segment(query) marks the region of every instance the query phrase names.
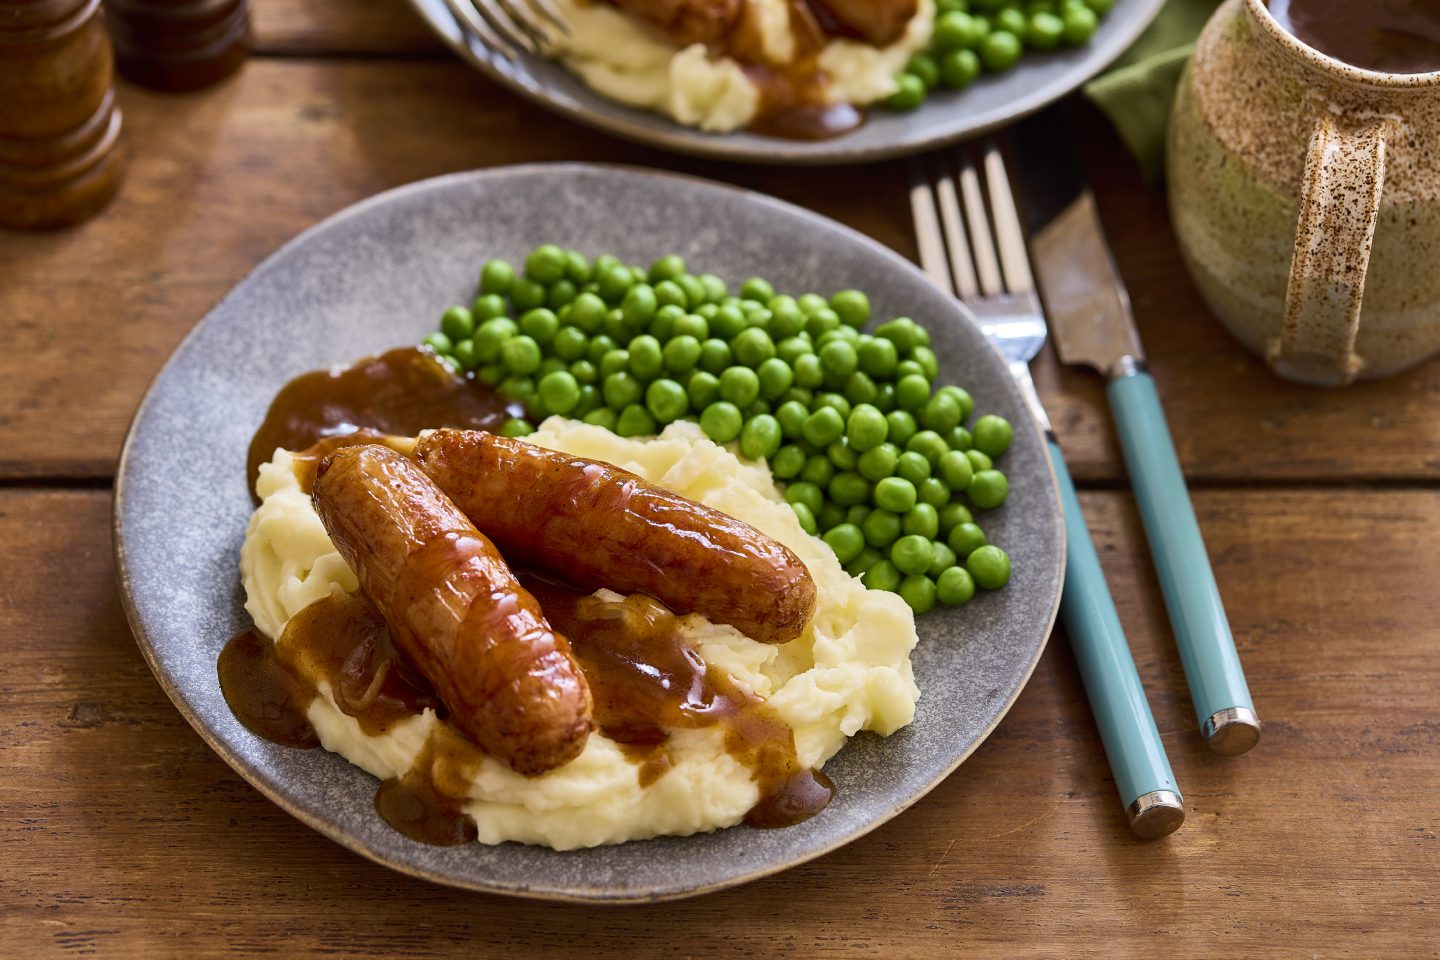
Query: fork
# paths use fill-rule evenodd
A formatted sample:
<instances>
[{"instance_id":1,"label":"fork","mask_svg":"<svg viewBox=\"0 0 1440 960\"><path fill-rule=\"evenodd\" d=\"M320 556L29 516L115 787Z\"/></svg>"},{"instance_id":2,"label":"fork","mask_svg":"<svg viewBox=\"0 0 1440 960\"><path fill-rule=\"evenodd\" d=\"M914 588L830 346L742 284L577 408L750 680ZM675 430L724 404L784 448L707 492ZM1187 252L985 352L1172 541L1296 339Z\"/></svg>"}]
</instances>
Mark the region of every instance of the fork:
<instances>
[{"instance_id":1,"label":"fork","mask_svg":"<svg viewBox=\"0 0 1440 960\"><path fill-rule=\"evenodd\" d=\"M1024 236L999 146L988 139L972 150L949 151L910 161L911 203L922 269L941 290L958 297L1005 359L1031 413L1043 429L1060 490L1066 529L1066 559L1061 612L1131 829L1143 839L1156 839L1176 830L1184 820L1184 806L1084 518L1065 460L1035 387L1028 364L1045 345L1048 330L1029 264Z\"/></svg>"},{"instance_id":2,"label":"fork","mask_svg":"<svg viewBox=\"0 0 1440 960\"><path fill-rule=\"evenodd\" d=\"M569 35L571 28L564 16L551 0L443 0L462 28L470 32L487 47L513 63L522 53L547 57L558 42L556 34Z\"/></svg>"}]
</instances>

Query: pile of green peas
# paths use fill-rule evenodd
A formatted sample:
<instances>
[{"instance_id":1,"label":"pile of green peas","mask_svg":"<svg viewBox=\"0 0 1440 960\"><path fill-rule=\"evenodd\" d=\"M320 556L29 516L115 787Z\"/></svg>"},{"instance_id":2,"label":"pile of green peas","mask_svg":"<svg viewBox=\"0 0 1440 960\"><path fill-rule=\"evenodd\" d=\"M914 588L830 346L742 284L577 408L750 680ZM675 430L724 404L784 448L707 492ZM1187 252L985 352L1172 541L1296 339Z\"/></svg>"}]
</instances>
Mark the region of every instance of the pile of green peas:
<instances>
[{"instance_id":1,"label":"pile of green peas","mask_svg":"<svg viewBox=\"0 0 1440 960\"><path fill-rule=\"evenodd\" d=\"M593 259L547 243L530 252L520 270L503 260L488 260L481 271L478 295L470 306L452 306L423 342L445 361L525 406L526 418L508 420L501 432L519 438L550 414L575 418L625 436L649 436L676 419L694 420L715 443L735 444L743 457L767 461L804 530L826 541L849 573L862 577L868 587L896 592L917 612L969 602L978 587L997 590L1009 580L1010 560L1003 550L990 544L971 511L999 507L1008 496L1008 479L993 463L1009 448L1014 433L1006 419L988 414L970 422L975 400L957 385L934 386L939 367L926 330L909 318L894 318L862 334L872 315L866 294L850 289L830 296L778 294L766 279L750 278L732 296L725 281L712 274L691 275L681 256L663 256L647 268L628 265L608 254Z\"/></svg>"},{"instance_id":2,"label":"pile of green peas","mask_svg":"<svg viewBox=\"0 0 1440 960\"><path fill-rule=\"evenodd\" d=\"M1084 44L1094 35L1100 19L1114 6L1114 0L936 0L936 17L930 48L913 56L896 80L896 89L887 102L893 110L911 110L920 107L930 92L939 88L958 90L969 86L983 73L1002 73L1014 67L1026 51L1045 52Z\"/></svg>"}]
</instances>

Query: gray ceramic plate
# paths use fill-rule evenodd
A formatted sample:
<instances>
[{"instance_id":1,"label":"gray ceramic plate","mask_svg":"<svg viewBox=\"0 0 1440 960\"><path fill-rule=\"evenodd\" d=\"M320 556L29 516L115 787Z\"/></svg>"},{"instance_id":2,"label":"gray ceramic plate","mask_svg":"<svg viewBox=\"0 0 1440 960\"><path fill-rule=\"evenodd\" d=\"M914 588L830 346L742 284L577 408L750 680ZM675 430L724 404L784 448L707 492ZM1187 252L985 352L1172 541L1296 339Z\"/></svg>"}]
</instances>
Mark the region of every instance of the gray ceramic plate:
<instances>
[{"instance_id":1,"label":"gray ceramic plate","mask_svg":"<svg viewBox=\"0 0 1440 960\"><path fill-rule=\"evenodd\" d=\"M917 153L988 132L1041 109L1091 78L1125 51L1157 14L1165 0L1118 0L1090 42L1079 48L1024 59L1021 66L1005 74L986 76L964 91L933 94L922 108L908 114L872 108L868 122L858 130L834 140L809 142L783 140L739 132L719 136L684 127L662 115L624 106L598 95L563 67L535 56L510 62L462 31L444 0L409 0L446 44L492 79L566 117L616 135L675 152L744 162L802 164L835 164L865 162Z\"/></svg>"},{"instance_id":2,"label":"gray ceramic plate","mask_svg":"<svg viewBox=\"0 0 1440 960\"><path fill-rule=\"evenodd\" d=\"M678 176L583 165L539 165L454 175L403 187L356 205L299 236L262 264L195 328L160 373L138 411L121 459L115 499L116 562L132 628L156 676L186 718L229 764L281 807L345 847L406 873L465 888L543 898L621 902L676 898L739 883L814 858L874 828L915 802L956 767L991 731L1030 675L1054 621L1062 575L1063 535L1056 488L1044 444L1002 362L960 309L903 259L843 226L764 196ZM988 517L987 529L1014 559L1012 583L957 610L936 611L922 618L914 669L923 693L914 724L888 738L858 736L825 768L839 786L836 798L818 817L792 828L770 832L738 827L695 837L660 839L567 853L520 845L435 847L414 843L388 827L372 809L376 780L333 754L279 747L253 736L230 714L217 684L216 659L227 638L246 625L236 562L251 504L244 479L247 444L277 389L295 374L418 340L447 306L470 298L479 262L492 255L513 259L546 241L643 262L672 251L733 281L761 273L789 291L865 288L884 317L907 313L928 326L947 379L967 385L984 409L1006 415L1016 426L1016 441L1003 462L1014 490L1005 506Z\"/></svg>"}]
</instances>

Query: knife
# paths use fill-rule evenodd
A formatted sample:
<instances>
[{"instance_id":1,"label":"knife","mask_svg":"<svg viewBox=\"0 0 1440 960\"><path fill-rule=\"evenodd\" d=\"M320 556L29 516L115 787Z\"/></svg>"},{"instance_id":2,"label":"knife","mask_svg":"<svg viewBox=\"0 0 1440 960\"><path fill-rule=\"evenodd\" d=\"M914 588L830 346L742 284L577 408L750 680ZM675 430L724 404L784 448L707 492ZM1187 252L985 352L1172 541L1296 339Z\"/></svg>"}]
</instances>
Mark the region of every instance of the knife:
<instances>
[{"instance_id":1,"label":"knife","mask_svg":"<svg viewBox=\"0 0 1440 960\"><path fill-rule=\"evenodd\" d=\"M1148 372L1127 293L1104 236L1093 195L1083 181L1064 113L1053 109L1022 124L1014 135L1031 230L1031 247L1037 281L1060 360L1067 365L1090 366L1108 379L1107 397L1156 568L1202 734L1212 753L1229 756L1245 753L1257 743L1261 729L1153 379Z\"/></svg>"}]
</instances>

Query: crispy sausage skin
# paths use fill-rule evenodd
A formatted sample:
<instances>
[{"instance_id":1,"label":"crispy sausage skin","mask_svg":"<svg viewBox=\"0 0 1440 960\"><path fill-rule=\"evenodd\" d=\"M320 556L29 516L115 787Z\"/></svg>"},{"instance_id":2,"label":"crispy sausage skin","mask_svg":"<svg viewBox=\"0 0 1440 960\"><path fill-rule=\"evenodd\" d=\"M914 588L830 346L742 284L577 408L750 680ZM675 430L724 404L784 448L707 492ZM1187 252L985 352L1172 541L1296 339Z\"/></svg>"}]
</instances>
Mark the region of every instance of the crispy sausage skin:
<instances>
[{"instance_id":1,"label":"crispy sausage skin","mask_svg":"<svg viewBox=\"0 0 1440 960\"><path fill-rule=\"evenodd\" d=\"M320 462L311 496L329 536L358 576L363 589L386 618L396 643L435 688L457 726L491 754L524 775L536 775L567 763L582 751L591 728L592 700L586 681L571 656L568 641L549 627L534 597L520 586L496 548L411 460L386 447L373 444L340 448Z\"/></svg>"},{"instance_id":2,"label":"crispy sausage skin","mask_svg":"<svg viewBox=\"0 0 1440 960\"><path fill-rule=\"evenodd\" d=\"M800 636L814 612L815 586L802 561L787 548L739 520L651 484L615 466L551 451L525 442L477 431L441 430L420 438L414 455L425 472L512 560L552 570L580 586L651 595L679 614L698 612L714 621L729 624L759 642L782 643Z\"/></svg>"},{"instance_id":3,"label":"crispy sausage skin","mask_svg":"<svg viewBox=\"0 0 1440 960\"><path fill-rule=\"evenodd\" d=\"M611 0L622 11L646 21L665 32L681 47L695 43L712 43L721 39L734 25L740 14L743 0Z\"/></svg>"},{"instance_id":4,"label":"crispy sausage skin","mask_svg":"<svg viewBox=\"0 0 1440 960\"><path fill-rule=\"evenodd\" d=\"M844 26L857 34L868 43L878 47L885 47L899 39L904 34L907 24L918 12L918 0L809 0L813 5L821 7Z\"/></svg>"}]
</instances>

